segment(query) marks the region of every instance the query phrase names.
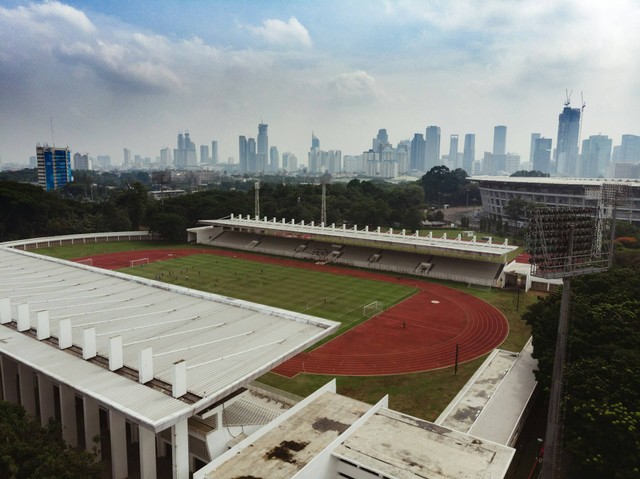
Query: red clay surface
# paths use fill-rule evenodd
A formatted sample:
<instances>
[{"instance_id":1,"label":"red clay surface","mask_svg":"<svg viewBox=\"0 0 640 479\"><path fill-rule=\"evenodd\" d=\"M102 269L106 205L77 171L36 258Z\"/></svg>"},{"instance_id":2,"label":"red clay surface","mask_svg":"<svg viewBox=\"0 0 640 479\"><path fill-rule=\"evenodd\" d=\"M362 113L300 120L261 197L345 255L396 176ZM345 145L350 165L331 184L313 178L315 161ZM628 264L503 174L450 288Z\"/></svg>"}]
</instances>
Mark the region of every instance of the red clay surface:
<instances>
[{"instance_id":1,"label":"red clay surface","mask_svg":"<svg viewBox=\"0 0 640 479\"><path fill-rule=\"evenodd\" d=\"M373 272L343 268L228 250L167 249L112 253L74 259L79 261L91 258L93 266L108 269L128 268L131 260L146 258L151 262L204 253L233 257L291 267L303 268L401 284L420 289L415 295L330 341L309 353L300 353L272 371L291 378L302 372L317 374L355 376L391 375L432 370L455 365L456 344L459 349L458 361L462 363L480 357L501 344L508 334L508 322L502 313L484 301L455 289L414 279Z\"/></svg>"}]
</instances>

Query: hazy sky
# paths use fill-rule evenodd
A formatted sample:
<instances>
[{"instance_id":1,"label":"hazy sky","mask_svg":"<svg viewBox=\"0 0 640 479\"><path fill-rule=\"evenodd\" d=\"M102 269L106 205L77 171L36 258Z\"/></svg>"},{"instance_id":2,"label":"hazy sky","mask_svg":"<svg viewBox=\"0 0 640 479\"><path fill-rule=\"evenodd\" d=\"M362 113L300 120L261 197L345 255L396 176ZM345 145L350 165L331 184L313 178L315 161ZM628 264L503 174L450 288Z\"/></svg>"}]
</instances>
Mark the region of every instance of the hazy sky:
<instances>
[{"instance_id":1,"label":"hazy sky","mask_svg":"<svg viewBox=\"0 0 640 479\"><path fill-rule=\"evenodd\" d=\"M54 118L54 142L91 155L110 154L114 162L121 162L123 146L135 153L155 158L163 146L176 147L176 133L188 129L196 146L218 139L220 158L237 157L237 135L256 136L261 117L269 126L269 144L294 153L305 163L312 129L320 139L322 149L341 149L343 154L358 154L369 147L379 128L386 128L393 145L434 124L442 128L441 152L448 152L449 135L470 133L476 133L476 158L492 148L493 125L508 125L507 149L528 159L531 131L555 139L566 88L573 91L572 106L579 107L581 89L587 105L581 135L608 134L617 145L623 133L640 134L640 0L519 0L293 1L101 0L32 2L0 0L0 156L3 162L26 162L35 152L35 142L51 142L50 116Z\"/></svg>"}]
</instances>

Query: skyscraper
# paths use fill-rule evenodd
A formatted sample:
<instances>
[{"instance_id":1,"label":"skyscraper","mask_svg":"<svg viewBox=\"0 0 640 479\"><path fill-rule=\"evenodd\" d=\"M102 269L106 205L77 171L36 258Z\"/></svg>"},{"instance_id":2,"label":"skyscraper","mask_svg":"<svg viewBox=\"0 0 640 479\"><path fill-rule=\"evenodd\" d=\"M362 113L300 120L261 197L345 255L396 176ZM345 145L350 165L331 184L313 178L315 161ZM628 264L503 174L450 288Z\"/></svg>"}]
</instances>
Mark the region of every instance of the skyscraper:
<instances>
[{"instance_id":1,"label":"skyscraper","mask_svg":"<svg viewBox=\"0 0 640 479\"><path fill-rule=\"evenodd\" d=\"M261 123L258 126L257 146L256 157L256 169L253 171L265 171L267 168L269 155L268 136L268 125Z\"/></svg>"},{"instance_id":2,"label":"skyscraper","mask_svg":"<svg viewBox=\"0 0 640 479\"><path fill-rule=\"evenodd\" d=\"M625 162L634 163L640 163L640 136L628 134L622 135L621 143L619 151L619 155L618 161Z\"/></svg>"},{"instance_id":3,"label":"skyscraper","mask_svg":"<svg viewBox=\"0 0 640 479\"><path fill-rule=\"evenodd\" d=\"M604 178L611 159L612 140L605 135L593 135L583 141L582 146L581 167L580 176L587 178Z\"/></svg>"},{"instance_id":4,"label":"skyscraper","mask_svg":"<svg viewBox=\"0 0 640 479\"><path fill-rule=\"evenodd\" d=\"M60 188L73 180L71 166L71 157L69 148L61 148L51 147L47 145L43 146L37 144L36 148L38 179L38 184L43 187L48 191Z\"/></svg>"},{"instance_id":5,"label":"skyscraper","mask_svg":"<svg viewBox=\"0 0 640 479\"><path fill-rule=\"evenodd\" d=\"M84 154L76 153L73 156L73 170L91 170L90 164L90 160L87 153Z\"/></svg>"},{"instance_id":6,"label":"skyscraper","mask_svg":"<svg viewBox=\"0 0 640 479\"><path fill-rule=\"evenodd\" d=\"M428 171L432 168L440 164L440 146L441 132L439 127L435 126L430 126L426 128L425 141L425 171Z\"/></svg>"},{"instance_id":7,"label":"skyscraper","mask_svg":"<svg viewBox=\"0 0 640 479\"><path fill-rule=\"evenodd\" d=\"M552 139L540 137L534 140L533 152L532 169L544 173L551 173L551 161Z\"/></svg>"},{"instance_id":8,"label":"skyscraper","mask_svg":"<svg viewBox=\"0 0 640 479\"><path fill-rule=\"evenodd\" d=\"M503 125L499 125L494 127L493 150L493 155L506 155L506 145L507 127Z\"/></svg>"},{"instance_id":9,"label":"skyscraper","mask_svg":"<svg viewBox=\"0 0 640 479\"><path fill-rule=\"evenodd\" d=\"M249 172L263 171L258 169L257 158L256 141L254 138L247 138L247 168Z\"/></svg>"},{"instance_id":10,"label":"skyscraper","mask_svg":"<svg viewBox=\"0 0 640 479\"><path fill-rule=\"evenodd\" d=\"M178 168L192 167L197 165L196 149L195 144L191 141L189 132L185 132L184 135L180 132L177 138L177 147L174 151L174 165Z\"/></svg>"},{"instance_id":11,"label":"skyscraper","mask_svg":"<svg viewBox=\"0 0 640 479\"><path fill-rule=\"evenodd\" d=\"M239 138L239 165L240 171L244 172L248 172L248 158L247 145L247 141L245 136L241 135Z\"/></svg>"},{"instance_id":12,"label":"skyscraper","mask_svg":"<svg viewBox=\"0 0 640 479\"><path fill-rule=\"evenodd\" d=\"M462 167L468 175L473 175L473 164L475 160L475 134L466 134L464 140L463 158Z\"/></svg>"},{"instance_id":13,"label":"skyscraper","mask_svg":"<svg viewBox=\"0 0 640 479\"><path fill-rule=\"evenodd\" d=\"M561 176L575 177L577 173L578 143L580 127L580 118L581 110L578 108L570 108L567 103L559 117L559 122L555 157L557 174Z\"/></svg>"},{"instance_id":14,"label":"skyscraper","mask_svg":"<svg viewBox=\"0 0 640 479\"><path fill-rule=\"evenodd\" d=\"M424 136L420 133L415 133L412 141L411 142L410 165L411 170L423 172L426 171L425 162L425 143Z\"/></svg>"},{"instance_id":15,"label":"skyscraper","mask_svg":"<svg viewBox=\"0 0 640 479\"><path fill-rule=\"evenodd\" d=\"M449 162L452 167L450 168L454 170L459 167L458 162L458 134L451 134L450 139L449 158Z\"/></svg>"},{"instance_id":16,"label":"skyscraper","mask_svg":"<svg viewBox=\"0 0 640 479\"><path fill-rule=\"evenodd\" d=\"M529 162L533 165L533 161L535 149L535 140L539 139L542 135L539 133L532 133L531 136L530 147L530 151Z\"/></svg>"},{"instance_id":17,"label":"skyscraper","mask_svg":"<svg viewBox=\"0 0 640 479\"><path fill-rule=\"evenodd\" d=\"M313 132L312 133L311 149L320 147L320 142Z\"/></svg>"},{"instance_id":18,"label":"skyscraper","mask_svg":"<svg viewBox=\"0 0 640 479\"><path fill-rule=\"evenodd\" d=\"M211 163L215 165L219 162L218 151L218 141L214 140L213 140L211 144Z\"/></svg>"},{"instance_id":19,"label":"skyscraper","mask_svg":"<svg viewBox=\"0 0 640 479\"><path fill-rule=\"evenodd\" d=\"M209 146L207 145L201 145L200 148L200 163L208 163L210 162L209 153Z\"/></svg>"},{"instance_id":20,"label":"skyscraper","mask_svg":"<svg viewBox=\"0 0 640 479\"><path fill-rule=\"evenodd\" d=\"M131 152L129 149L125 148L123 150L123 165L126 167L131 165Z\"/></svg>"},{"instance_id":21,"label":"skyscraper","mask_svg":"<svg viewBox=\"0 0 640 479\"><path fill-rule=\"evenodd\" d=\"M272 171L278 171L280 168L279 154L278 150L276 146L271 146L269 152L269 169Z\"/></svg>"}]
</instances>

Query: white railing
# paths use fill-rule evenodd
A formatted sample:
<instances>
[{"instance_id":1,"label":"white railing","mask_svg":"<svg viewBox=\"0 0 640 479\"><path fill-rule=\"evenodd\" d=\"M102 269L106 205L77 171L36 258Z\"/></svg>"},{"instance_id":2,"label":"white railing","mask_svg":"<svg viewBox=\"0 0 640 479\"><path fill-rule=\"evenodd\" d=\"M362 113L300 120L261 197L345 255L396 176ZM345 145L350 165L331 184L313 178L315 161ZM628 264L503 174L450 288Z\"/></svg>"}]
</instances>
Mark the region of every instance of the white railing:
<instances>
[{"instance_id":1,"label":"white railing","mask_svg":"<svg viewBox=\"0 0 640 479\"><path fill-rule=\"evenodd\" d=\"M57 246L79 244L108 242L131 241L157 240L161 239L160 235L146 231L125 231L121 232L93 233L34 238L17 240L0 243L1 246L9 247L22 250L29 250Z\"/></svg>"}]
</instances>

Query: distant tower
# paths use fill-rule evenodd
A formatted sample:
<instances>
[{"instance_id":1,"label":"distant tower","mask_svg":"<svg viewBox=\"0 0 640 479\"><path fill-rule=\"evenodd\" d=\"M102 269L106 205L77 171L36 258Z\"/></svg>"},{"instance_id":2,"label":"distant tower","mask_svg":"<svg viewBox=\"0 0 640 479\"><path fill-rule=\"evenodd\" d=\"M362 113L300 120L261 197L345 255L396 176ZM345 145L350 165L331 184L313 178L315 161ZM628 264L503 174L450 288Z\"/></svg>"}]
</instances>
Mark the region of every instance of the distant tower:
<instances>
[{"instance_id":1,"label":"distant tower","mask_svg":"<svg viewBox=\"0 0 640 479\"><path fill-rule=\"evenodd\" d=\"M54 190L62 187L73 180L71 166L71 156L69 148L59 148L47 146L41 146L38 144L36 148L38 179L38 184L48 191Z\"/></svg>"},{"instance_id":2,"label":"distant tower","mask_svg":"<svg viewBox=\"0 0 640 479\"><path fill-rule=\"evenodd\" d=\"M131 152L129 149L125 148L123 150L123 165L125 166L129 166L131 163Z\"/></svg>"},{"instance_id":3,"label":"distant tower","mask_svg":"<svg viewBox=\"0 0 640 479\"><path fill-rule=\"evenodd\" d=\"M279 154L278 150L276 146L271 146L269 150L269 169L272 171L278 171L280 168Z\"/></svg>"},{"instance_id":4,"label":"distant tower","mask_svg":"<svg viewBox=\"0 0 640 479\"><path fill-rule=\"evenodd\" d=\"M211 163L215 165L219 162L218 153L218 141L214 140L213 140L211 144Z\"/></svg>"},{"instance_id":5,"label":"distant tower","mask_svg":"<svg viewBox=\"0 0 640 479\"><path fill-rule=\"evenodd\" d=\"M547 138L535 138L533 149L532 169L544 173L550 173L551 168L550 164L552 145L552 140Z\"/></svg>"},{"instance_id":6,"label":"distant tower","mask_svg":"<svg viewBox=\"0 0 640 479\"><path fill-rule=\"evenodd\" d=\"M411 142L410 163L410 169L415 171L426 172L425 159L425 142L423 134L419 133L415 133L413 138Z\"/></svg>"},{"instance_id":7,"label":"distant tower","mask_svg":"<svg viewBox=\"0 0 640 479\"><path fill-rule=\"evenodd\" d=\"M463 162L462 167L468 175L473 175L473 164L475 160L475 134L466 134L464 139Z\"/></svg>"},{"instance_id":8,"label":"distant tower","mask_svg":"<svg viewBox=\"0 0 640 479\"><path fill-rule=\"evenodd\" d=\"M426 128L425 141L425 171L429 171L432 168L440 164L440 144L441 134L440 127L436 126L430 126Z\"/></svg>"},{"instance_id":9,"label":"distant tower","mask_svg":"<svg viewBox=\"0 0 640 479\"><path fill-rule=\"evenodd\" d=\"M450 138L449 159L452 169L455 169L459 167L458 162L458 134L451 134Z\"/></svg>"},{"instance_id":10,"label":"distant tower","mask_svg":"<svg viewBox=\"0 0 640 479\"><path fill-rule=\"evenodd\" d=\"M506 145L507 127L503 125L499 125L494 127L493 152L494 155L506 155Z\"/></svg>"},{"instance_id":11,"label":"distant tower","mask_svg":"<svg viewBox=\"0 0 640 479\"><path fill-rule=\"evenodd\" d=\"M239 138L239 165L240 171L244 172L248 171L248 158L247 141L246 137L241 135Z\"/></svg>"},{"instance_id":12,"label":"distant tower","mask_svg":"<svg viewBox=\"0 0 640 479\"><path fill-rule=\"evenodd\" d=\"M253 138L249 138L247 141L247 169L249 172L253 172L262 171L257 169L258 166L257 163L256 140Z\"/></svg>"},{"instance_id":13,"label":"distant tower","mask_svg":"<svg viewBox=\"0 0 640 479\"><path fill-rule=\"evenodd\" d=\"M207 145L201 145L200 148L200 163L209 163L210 159L209 154L209 146Z\"/></svg>"},{"instance_id":14,"label":"distant tower","mask_svg":"<svg viewBox=\"0 0 640 479\"><path fill-rule=\"evenodd\" d=\"M320 142L313 132L312 133L312 137L311 148L320 148Z\"/></svg>"},{"instance_id":15,"label":"distant tower","mask_svg":"<svg viewBox=\"0 0 640 479\"><path fill-rule=\"evenodd\" d=\"M592 135L587 139L583 140L582 144L581 171L578 173L585 178L604 178L611 159L612 141L607 135Z\"/></svg>"},{"instance_id":16,"label":"distant tower","mask_svg":"<svg viewBox=\"0 0 640 479\"><path fill-rule=\"evenodd\" d=\"M267 168L269 155L268 136L268 125L261 122L258 126L257 146L256 159L256 167L255 171L265 171Z\"/></svg>"},{"instance_id":17,"label":"distant tower","mask_svg":"<svg viewBox=\"0 0 640 479\"><path fill-rule=\"evenodd\" d=\"M559 122L555 157L557 174L561 176L575 177L577 173L578 143L579 140L581 108L571 108L568 97L562 112L559 116Z\"/></svg>"},{"instance_id":18,"label":"distant tower","mask_svg":"<svg viewBox=\"0 0 640 479\"><path fill-rule=\"evenodd\" d=\"M532 133L531 135L530 150L530 154L529 161L532 165L533 163L535 148L535 141L541 137L541 133Z\"/></svg>"}]
</instances>

